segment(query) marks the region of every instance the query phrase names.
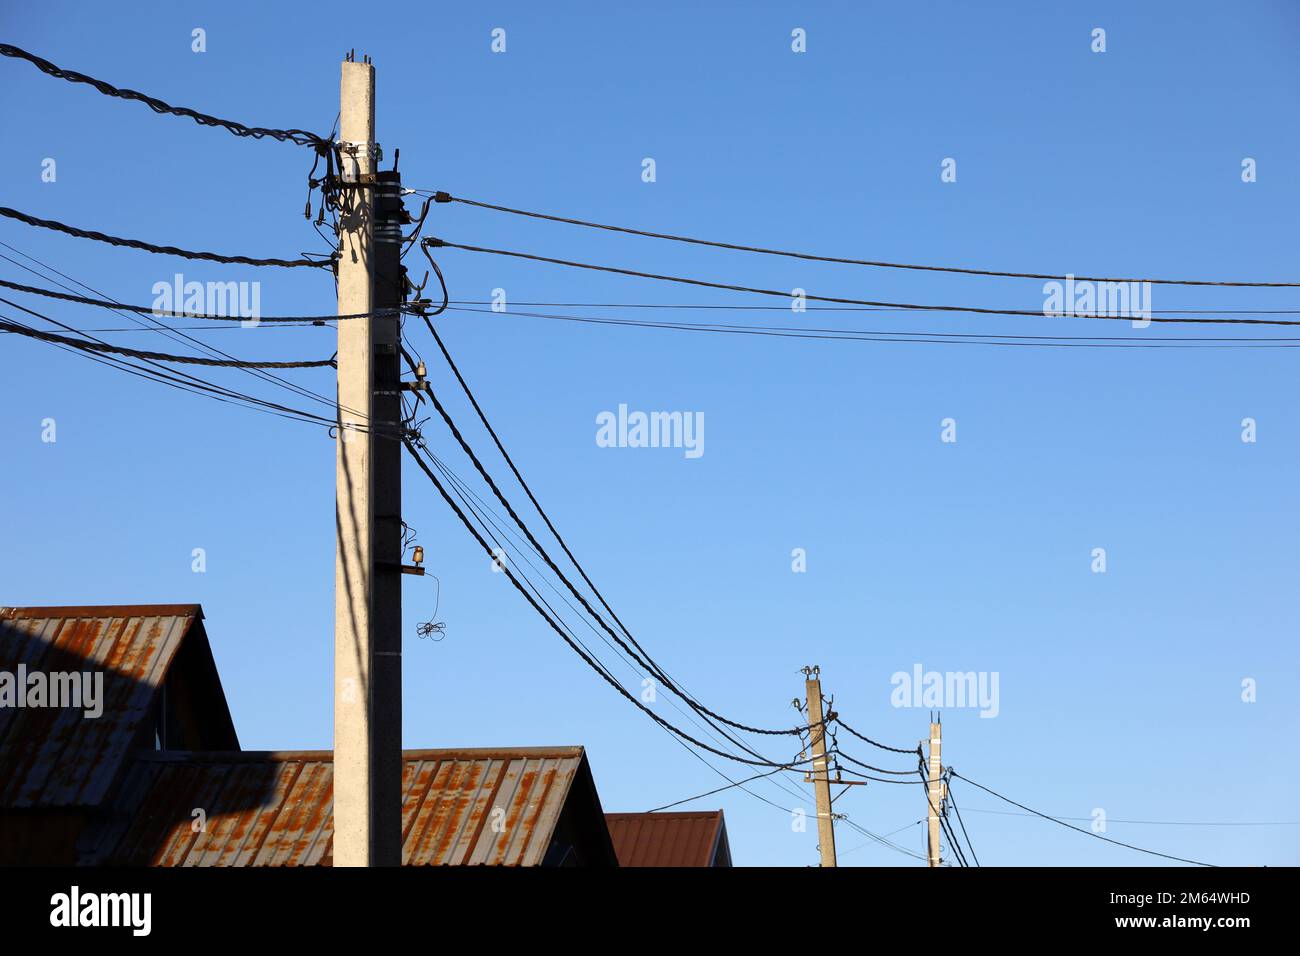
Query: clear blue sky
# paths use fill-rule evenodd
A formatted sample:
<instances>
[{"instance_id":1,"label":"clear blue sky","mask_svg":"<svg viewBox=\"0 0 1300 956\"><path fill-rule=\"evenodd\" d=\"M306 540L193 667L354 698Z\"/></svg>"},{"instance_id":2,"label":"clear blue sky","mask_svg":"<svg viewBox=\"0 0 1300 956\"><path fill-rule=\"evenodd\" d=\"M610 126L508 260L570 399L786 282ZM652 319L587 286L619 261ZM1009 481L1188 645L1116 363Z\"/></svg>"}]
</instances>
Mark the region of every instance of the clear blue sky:
<instances>
[{"instance_id":1,"label":"clear blue sky","mask_svg":"<svg viewBox=\"0 0 1300 956\"><path fill-rule=\"evenodd\" d=\"M970 777L1051 814L1168 821L1294 821L1297 674L1297 353L1289 350L1061 350L780 340L596 327L464 313L439 318L449 345L539 496L624 619L666 667L715 709L765 727L790 724L804 664L818 663L838 709L860 730L908 747L927 734L927 712L890 706L891 674L914 667L1000 674L1000 714L946 710L945 761ZM381 19L344 3L179 5L9 4L0 18L2 37L70 68L244 123L328 131L336 113L339 60L353 46L377 62L379 137L410 185L602 221L831 254L1014 270L1295 280L1300 6L1262 2L1212 3L655 4L651 7L401 4ZM329 748L331 737L334 446L324 432L143 383L38 343L4 338L1 375L0 604L201 602L239 734L246 748ZM408 746L585 744L606 810L646 810L723 782L587 671L507 585L417 472L409 471L403 507L442 583L443 643L417 639L414 625L433 614L433 582L406 581L404 744ZM0 60L4 203L48 218L178 246L279 257L324 247L302 215L309 150L241 139L44 77L27 64ZM680 246L438 205L425 229L446 239L748 284L854 297L1041 308L1041 283L821 265ZM333 311L328 276L174 261L0 222L0 239L123 301L148 303L158 280L260 280L265 314ZM723 294L447 251L441 259L454 299L481 300L501 286L513 301L732 302ZM1037 820L974 811L1009 808L958 782L954 790L984 864L1159 863ZM1111 825L1111 837L1228 865L1297 863L1300 828ZM780 810L734 789L690 806L725 808L738 864L815 864L815 832L791 832L793 796L763 781L753 787ZM704 412L706 453L596 447L595 415L618 407ZM1088 320L768 313L729 321L807 321L867 328L1127 334ZM327 357L335 347L331 328L195 332L244 357ZM872 785L837 806L879 834L919 820L925 803L916 788ZM1155 308L1298 308L1289 291L1158 288ZM841 827L843 864L917 864ZM84 329L129 325L113 314L44 302L35 306ZM466 478L472 470L432 421L430 442ZM424 335L411 329L444 394L454 397ZM149 332L108 336L147 349L172 345ZM332 395L329 370L287 374ZM208 377L278 397L236 371ZM793 28L807 29L808 53L790 52ZM1107 29L1107 53L1090 52L1092 28ZM945 417L958 421L957 444L938 440ZM1258 442L1240 441L1242 418L1258 420ZM939 181L943 158L957 159L958 182ZM807 573L790 572L794 547L808 550ZM507 53L490 52L492 28L506 29ZM1241 182L1242 158L1257 160L1258 182ZM191 573L193 548L207 549L207 573ZM657 183L641 182L642 158L657 160ZM207 53L190 52L194 27L207 30ZM922 851L918 825L892 838ZM1258 681L1257 703L1241 702L1242 679ZM1107 549L1107 574L1089 570L1096 547ZM57 443L41 442L42 419L57 420ZM57 182L40 181L44 158L57 160ZM0 276L31 279L0 261Z\"/></svg>"}]
</instances>

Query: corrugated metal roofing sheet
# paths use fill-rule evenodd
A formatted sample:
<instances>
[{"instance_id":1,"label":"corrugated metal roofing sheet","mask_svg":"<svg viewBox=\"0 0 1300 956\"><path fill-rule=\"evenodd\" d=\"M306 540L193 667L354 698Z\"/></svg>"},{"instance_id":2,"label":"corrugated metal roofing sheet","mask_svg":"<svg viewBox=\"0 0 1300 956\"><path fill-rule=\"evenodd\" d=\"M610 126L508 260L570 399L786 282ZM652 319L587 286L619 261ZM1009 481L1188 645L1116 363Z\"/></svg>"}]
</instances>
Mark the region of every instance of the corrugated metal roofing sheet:
<instances>
[{"instance_id":1,"label":"corrugated metal roofing sheet","mask_svg":"<svg viewBox=\"0 0 1300 956\"><path fill-rule=\"evenodd\" d=\"M0 808L93 806L102 801L122 768L132 742L151 715L152 702L185 635L202 613L198 605L0 608L0 669L16 675L20 663L30 672L103 671L103 713L97 718L85 718L82 710L46 707L0 707Z\"/></svg>"},{"instance_id":2,"label":"corrugated metal roofing sheet","mask_svg":"<svg viewBox=\"0 0 1300 956\"><path fill-rule=\"evenodd\" d=\"M605 817L620 865L624 867L709 867L715 865L715 856L725 838L722 810L711 811L640 813L606 813ZM724 855L729 866L729 851Z\"/></svg>"},{"instance_id":3,"label":"corrugated metal roofing sheet","mask_svg":"<svg viewBox=\"0 0 1300 956\"><path fill-rule=\"evenodd\" d=\"M117 822L96 830L81 850L85 862L118 865L196 866L312 866L332 863L332 752L203 754L153 753L133 759L115 804L121 808ZM583 747L496 750L421 750L404 752L403 801L403 865L484 865L537 866L543 860L574 780L585 763ZM194 810L202 809L207 823L199 829Z\"/></svg>"}]
</instances>

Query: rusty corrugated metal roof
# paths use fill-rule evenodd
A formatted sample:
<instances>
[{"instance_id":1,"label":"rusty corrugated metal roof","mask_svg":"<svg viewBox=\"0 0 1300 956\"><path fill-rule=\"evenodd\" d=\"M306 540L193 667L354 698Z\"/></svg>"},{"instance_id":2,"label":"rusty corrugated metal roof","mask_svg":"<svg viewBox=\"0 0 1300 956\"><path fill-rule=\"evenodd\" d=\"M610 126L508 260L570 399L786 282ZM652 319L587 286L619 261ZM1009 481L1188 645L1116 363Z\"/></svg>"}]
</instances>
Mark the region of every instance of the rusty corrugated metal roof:
<instances>
[{"instance_id":1,"label":"rusty corrugated metal roof","mask_svg":"<svg viewBox=\"0 0 1300 956\"><path fill-rule=\"evenodd\" d=\"M624 867L710 867L718 865L731 866L722 810L711 811L638 813L606 813L605 817L620 865Z\"/></svg>"},{"instance_id":2,"label":"rusty corrugated metal roof","mask_svg":"<svg viewBox=\"0 0 1300 956\"><path fill-rule=\"evenodd\" d=\"M120 808L115 822L93 829L80 850L84 862L114 865L198 866L312 866L332 863L333 761L330 751L218 754L156 752L133 759L114 804ZM582 775L591 778L582 747L404 751L403 802L403 865L487 865L536 866L542 862L573 784ZM207 822L200 832L193 810L202 808Z\"/></svg>"},{"instance_id":3,"label":"rusty corrugated metal roof","mask_svg":"<svg viewBox=\"0 0 1300 956\"><path fill-rule=\"evenodd\" d=\"M0 608L0 669L16 675L20 663L30 673L103 671L103 715L87 719L81 710L47 707L0 707L0 808L94 806L103 800L117 777L144 724L150 720L153 701L183 640L202 613L198 605Z\"/></svg>"}]
</instances>

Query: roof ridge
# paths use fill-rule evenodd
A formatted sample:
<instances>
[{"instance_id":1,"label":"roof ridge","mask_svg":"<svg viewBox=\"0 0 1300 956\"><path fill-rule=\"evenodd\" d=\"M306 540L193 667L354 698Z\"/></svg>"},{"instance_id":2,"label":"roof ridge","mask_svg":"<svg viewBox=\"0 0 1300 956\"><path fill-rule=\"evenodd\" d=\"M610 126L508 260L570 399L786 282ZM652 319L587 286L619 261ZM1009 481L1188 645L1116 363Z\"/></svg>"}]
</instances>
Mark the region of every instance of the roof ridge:
<instances>
[{"instance_id":1,"label":"roof ridge","mask_svg":"<svg viewBox=\"0 0 1300 956\"><path fill-rule=\"evenodd\" d=\"M185 616L203 618L202 606L197 603L174 604L94 605L26 606L0 606L0 617L10 619L73 618L86 617L95 618Z\"/></svg>"},{"instance_id":2,"label":"roof ridge","mask_svg":"<svg viewBox=\"0 0 1300 956\"><path fill-rule=\"evenodd\" d=\"M334 751L329 749L310 750L250 750L228 751L188 751L184 750L144 751L134 755L136 759L170 762L187 761L207 763L234 762L254 762L270 760L303 760L312 759L333 761ZM470 759L498 759L504 757L555 757L572 758L584 755L585 751L581 744L551 747L423 748L409 748L402 751L403 759L444 759L460 757Z\"/></svg>"}]
</instances>

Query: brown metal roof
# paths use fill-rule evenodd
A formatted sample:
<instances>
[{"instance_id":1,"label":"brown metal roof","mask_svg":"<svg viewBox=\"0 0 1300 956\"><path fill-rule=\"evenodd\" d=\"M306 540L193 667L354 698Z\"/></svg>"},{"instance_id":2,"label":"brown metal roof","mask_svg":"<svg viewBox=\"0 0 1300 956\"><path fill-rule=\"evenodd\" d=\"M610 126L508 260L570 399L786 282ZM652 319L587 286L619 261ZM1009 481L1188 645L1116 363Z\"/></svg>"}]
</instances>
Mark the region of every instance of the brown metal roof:
<instances>
[{"instance_id":1,"label":"brown metal roof","mask_svg":"<svg viewBox=\"0 0 1300 956\"><path fill-rule=\"evenodd\" d=\"M133 744L152 715L154 698L186 636L203 615L198 605L0 608L0 669L16 675L20 663L30 672L103 672L103 714L90 720L79 709L46 707L0 707L0 808L78 806L92 806L101 803L119 774Z\"/></svg>"},{"instance_id":2,"label":"brown metal roof","mask_svg":"<svg viewBox=\"0 0 1300 956\"><path fill-rule=\"evenodd\" d=\"M624 867L698 867L731 866L730 855L722 810L711 811L640 813L607 813L605 817L620 865Z\"/></svg>"},{"instance_id":3,"label":"brown metal roof","mask_svg":"<svg viewBox=\"0 0 1300 956\"><path fill-rule=\"evenodd\" d=\"M82 862L118 865L198 866L303 866L332 864L332 755L331 751L226 754L154 753L134 759L115 801L115 822L90 830L81 848ZM403 865L486 865L535 866L541 864L572 792L594 804L585 812L599 821L600 809L582 747L493 750L421 750L404 752L403 801ZM198 833L193 810L203 808L207 826ZM615 858L604 837L605 853L611 866Z\"/></svg>"}]
</instances>

